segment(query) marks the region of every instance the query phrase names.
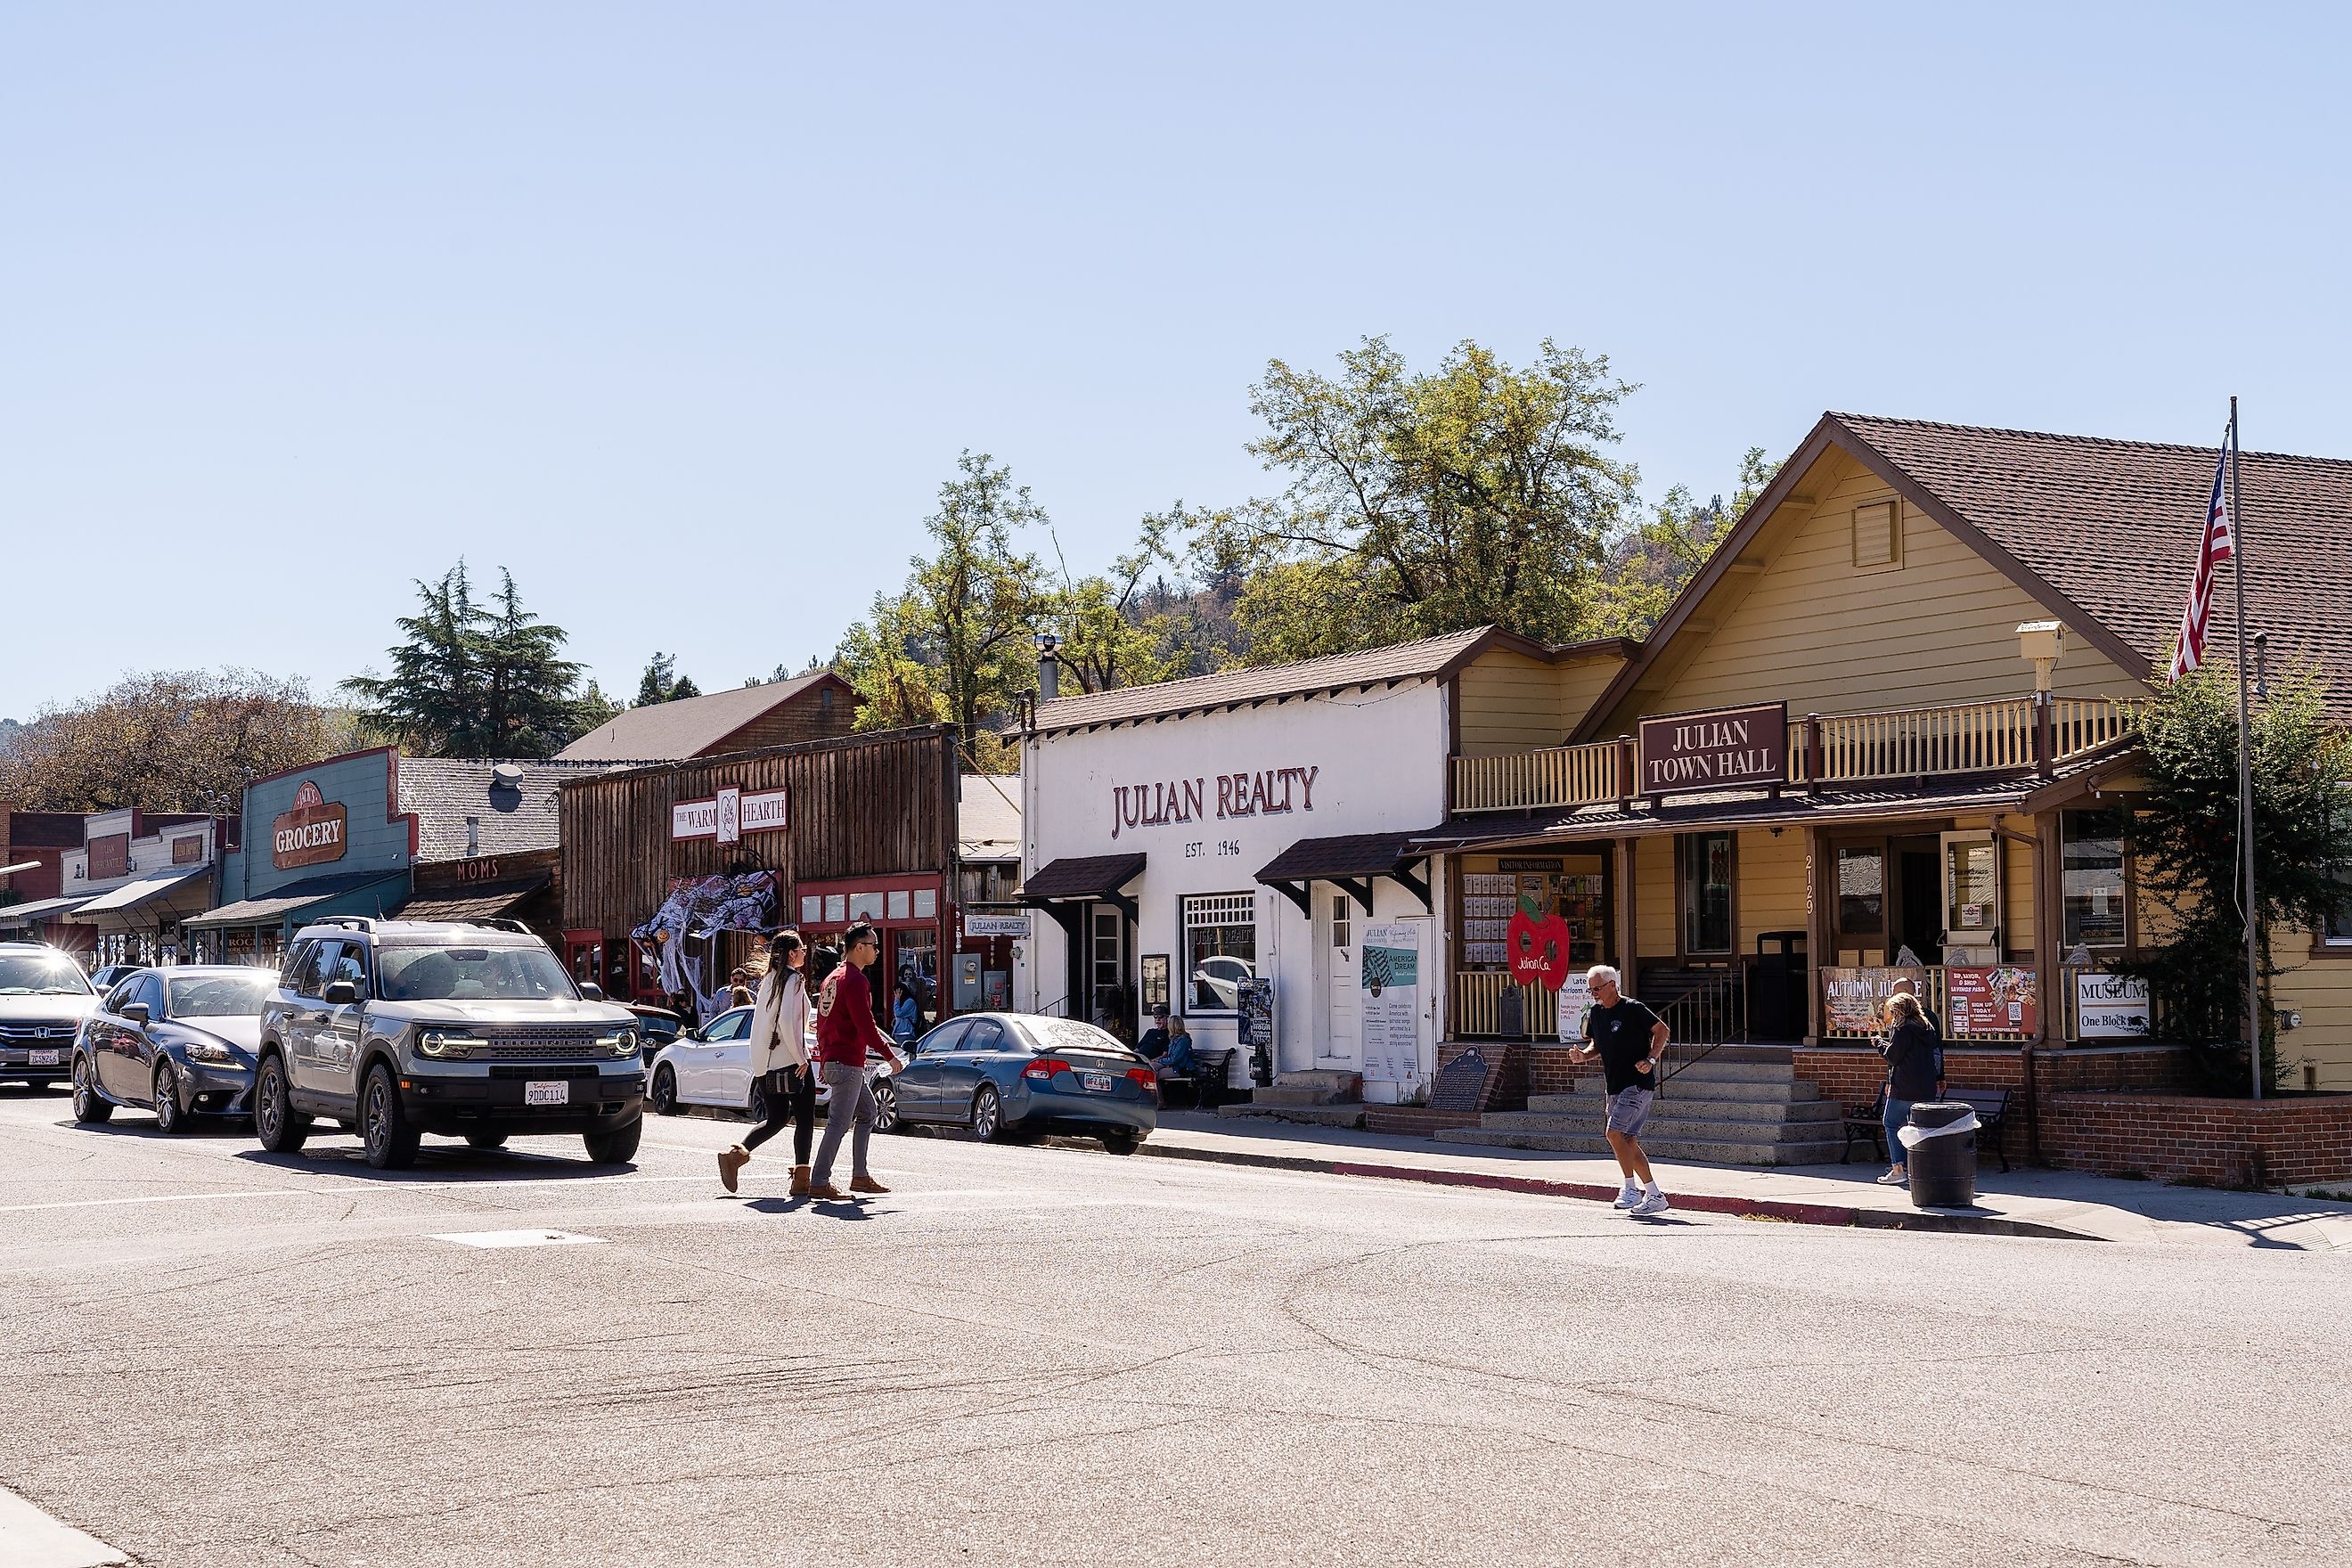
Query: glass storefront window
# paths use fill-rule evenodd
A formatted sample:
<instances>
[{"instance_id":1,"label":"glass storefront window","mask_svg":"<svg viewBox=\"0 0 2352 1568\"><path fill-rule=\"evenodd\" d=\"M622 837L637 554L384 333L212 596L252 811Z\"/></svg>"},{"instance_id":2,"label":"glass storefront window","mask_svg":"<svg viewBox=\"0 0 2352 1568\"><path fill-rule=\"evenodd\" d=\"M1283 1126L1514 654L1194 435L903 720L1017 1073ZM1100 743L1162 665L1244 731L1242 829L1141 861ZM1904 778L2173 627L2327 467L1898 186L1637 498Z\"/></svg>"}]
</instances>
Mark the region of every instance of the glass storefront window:
<instances>
[{"instance_id":1,"label":"glass storefront window","mask_svg":"<svg viewBox=\"0 0 2352 1568\"><path fill-rule=\"evenodd\" d=\"M1250 893L1187 896L1181 903L1188 1012L1237 1012L1240 984L1255 977L1255 897Z\"/></svg>"},{"instance_id":2,"label":"glass storefront window","mask_svg":"<svg viewBox=\"0 0 2352 1568\"><path fill-rule=\"evenodd\" d=\"M2062 857L2064 916L2063 942L2064 947L2122 948L2126 942L2124 814L2119 810L2070 811L2062 814Z\"/></svg>"},{"instance_id":3,"label":"glass storefront window","mask_svg":"<svg viewBox=\"0 0 2352 1568\"><path fill-rule=\"evenodd\" d=\"M1836 858L1839 932L1846 936L1882 936L1885 931L1885 854L1878 846L1838 849Z\"/></svg>"},{"instance_id":4,"label":"glass storefront window","mask_svg":"<svg viewBox=\"0 0 2352 1568\"><path fill-rule=\"evenodd\" d=\"M2339 894L2326 924L2325 941L2331 946L2352 946L2352 863L2340 863L2335 868L2334 879Z\"/></svg>"},{"instance_id":5,"label":"glass storefront window","mask_svg":"<svg viewBox=\"0 0 2352 1568\"><path fill-rule=\"evenodd\" d=\"M1685 952L1694 954L1729 954L1734 945L1732 913L1732 836L1727 832L1682 836L1677 841L1682 863L1680 879Z\"/></svg>"},{"instance_id":6,"label":"glass storefront window","mask_svg":"<svg viewBox=\"0 0 2352 1568\"><path fill-rule=\"evenodd\" d=\"M1955 942L1970 943L1983 939L1999 926L1999 846L1989 837L1981 838L1948 838L1948 902L1946 928Z\"/></svg>"}]
</instances>

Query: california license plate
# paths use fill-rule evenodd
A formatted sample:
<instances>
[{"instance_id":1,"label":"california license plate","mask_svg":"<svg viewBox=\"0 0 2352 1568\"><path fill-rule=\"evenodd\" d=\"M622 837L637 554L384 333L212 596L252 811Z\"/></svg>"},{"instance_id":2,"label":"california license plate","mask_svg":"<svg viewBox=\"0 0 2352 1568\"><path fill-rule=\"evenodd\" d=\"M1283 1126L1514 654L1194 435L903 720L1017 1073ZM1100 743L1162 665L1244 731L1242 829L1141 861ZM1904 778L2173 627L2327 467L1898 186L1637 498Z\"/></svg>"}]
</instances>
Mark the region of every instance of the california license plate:
<instances>
[{"instance_id":1,"label":"california license plate","mask_svg":"<svg viewBox=\"0 0 2352 1568\"><path fill-rule=\"evenodd\" d=\"M569 1080L533 1080L525 1084L524 1103L530 1106L563 1106L569 1103Z\"/></svg>"},{"instance_id":2,"label":"california license plate","mask_svg":"<svg viewBox=\"0 0 2352 1568\"><path fill-rule=\"evenodd\" d=\"M28 1065L35 1067L55 1067L60 1065L60 1051L57 1049L34 1049L29 1052Z\"/></svg>"},{"instance_id":3,"label":"california license plate","mask_svg":"<svg viewBox=\"0 0 2352 1568\"><path fill-rule=\"evenodd\" d=\"M1115 1080L1110 1075L1087 1073L1081 1076L1084 1089L1091 1092L1108 1093L1114 1089Z\"/></svg>"}]
</instances>

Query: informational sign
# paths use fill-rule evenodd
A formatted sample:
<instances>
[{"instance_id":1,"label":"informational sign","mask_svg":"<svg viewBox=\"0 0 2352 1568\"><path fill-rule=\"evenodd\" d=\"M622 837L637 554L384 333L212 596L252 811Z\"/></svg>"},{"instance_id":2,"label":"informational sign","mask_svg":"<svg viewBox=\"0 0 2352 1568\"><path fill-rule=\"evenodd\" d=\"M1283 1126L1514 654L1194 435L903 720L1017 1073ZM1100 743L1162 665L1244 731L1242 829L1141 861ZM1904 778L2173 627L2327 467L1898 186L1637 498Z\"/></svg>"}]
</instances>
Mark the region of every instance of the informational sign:
<instances>
[{"instance_id":1,"label":"informational sign","mask_svg":"<svg viewBox=\"0 0 2352 1568\"><path fill-rule=\"evenodd\" d=\"M327 802L316 782L307 779L299 786L289 810L274 817L272 826L272 865L282 870L341 859L347 849L347 811L343 804Z\"/></svg>"},{"instance_id":2,"label":"informational sign","mask_svg":"<svg viewBox=\"0 0 2352 1568\"><path fill-rule=\"evenodd\" d=\"M1489 1065L1482 1052L1472 1047L1437 1072L1429 1098L1429 1109L1442 1110L1483 1111Z\"/></svg>"},{"instance_id":3,"label":"informational sign","mask_svg":"<svg viewBox=\"0 0 2352 1568\"><path fill-rule=\"evenodd\" d=\"M2039 1031L2035 971L2022 966L1946 967L1950 1036L1958 1037L1993 1035L2032 1035Z\"/></svg>"},{"instance_id":4,"label":"informational sign","mask_svg":"<svg viewBox=\"0 0 2352 1568\"><path fill-rule=\"evenodd\" d=\"M1925 1004L1929 992L1927 969L1899 966L1843 967L1825 966L1821 970L1824 990L1824 1021L1826 1031L1832 1034L1866 1034L1882 1028L1885 1005L1898 980L1909 979L1911 993Z\"/></svg>"},{"instance_id":5,"label":"informational sign","mask_svg":"<svg viewBox=\"0 0 2352 1568\"><path fill-rule=\"evenodd\" d=\"M200 864L204 859L205 838L200 835L174 837L171 841L173 865L186 866Z\"/></svg>"},{"instance_id":6,"label":"informational sign","mask_svg":"<svg viewBox=\"0 0 2352 1568\"><path fill-rule=\"evenodd\" d=\"M93 882L121 878L128 874L130 836L126 833L103 836L87 840L88 879Z\"/></svg>"},{"instance_id":7,"label":"informational sign","mask_svg":"<svg viewBox=\"0 0 2352 1568\"><path fill-rule=\"evenodd\" d=\"M1139 960L1140 1002L1142 1015L1149 1016L1155 1009L1170 1006L1171 962L1170 954L1146 954Z\"/></svg>"},{"instance_id":8,"label":"informational sign","mask_svg":"<svg viewBox=\"0 0 2352 1568\"><path fill-rule=\"evenodd\" d=\"M1638 727L1642 793L1652 795L1707 790L1744 784L1785 783L1787 778L1787 708L1785 702L1643 719Z\"/></svg>"},{"instance_id":9,"label":"informational sign","mask_svg":"<svg viewBox=\"0 0 2352 1568\"><path fill-rule=\"evenodd\" d=\"M1258 976L1237 983L1238 1044L1269 1064L1276 1060L1274 988L1272 980Z\"/></svg>"},{"instance_id":10,"label":"informational sign","mask_svg":"<svg viewBox=\"0 0 2352 1568\"><path fill-rule=\"evenodd\" d=\"M747 794L732 788L719 791L713 798L672 804L672 840L711 838L721 845L738 842L746 834L781 830L788 826L787 791L782 790Z\"/></svg>"},{"instance_id":11,"label":"informational sign","mask_svg":"<svg viewBox=\"0 0 2352 1568\"><path fill-rule=\"evenodd\" d=\"M1589 980L1583 971L1577 971L1564 979L1558 994L1558 1038L1562 1044L1574 1045L1583 1041L1585 1018L1592 1004Z\"/></svg>"},{"instance_id":12,"label":"informational sign","mask_svg":"<svg viewBox=\"0 0 2352 1568\"><path fill-rule=\"evenodd\" d=\"M1413 921L1368 923L1363 929L1360 970L1361 1033L1365 1075L1369 1080L1402 1083L1417 1080L1419 1062L1421 923Z\"/></svg>"},{"instance_id":13,"label":"informational sign","mask_svg":"<svg viewBox=\"0 0 2352 1568\"><path fill-rule=\"evenodd\" d=\"M1001 937L1025 938L1032 933L1031 916L1026 912L967 912L963 917L963 929L966 936L992 938Z\"/></svg>"},{"instance_id":14,"label":"informational sign","mask_svg":"<svg viewBox=\"0 0 2352 1568\"><path fill-rule=\"evenodd\" d=\"M2077 1037L2083 1038L2142 1037L2152 1033L2152 1005L2148 982L2144 978L2077 970L2074 976Z\"/></svg>"}]
</instances>

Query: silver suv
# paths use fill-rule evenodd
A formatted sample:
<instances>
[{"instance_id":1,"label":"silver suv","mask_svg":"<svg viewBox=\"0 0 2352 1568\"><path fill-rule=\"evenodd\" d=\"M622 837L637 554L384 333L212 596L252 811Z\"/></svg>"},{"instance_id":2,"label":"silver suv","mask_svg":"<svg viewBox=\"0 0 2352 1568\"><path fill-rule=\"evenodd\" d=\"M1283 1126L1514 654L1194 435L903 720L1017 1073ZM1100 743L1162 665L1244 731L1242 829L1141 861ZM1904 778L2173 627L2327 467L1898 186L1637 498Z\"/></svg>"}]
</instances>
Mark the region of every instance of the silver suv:
<instances>
[{"instance_id":1,"label":"silver suv","mask_svg":"<svg viewBox=\"0 0 2352 1568\"><path fill-rule=\"evenodd\" d=\"M289 947L276 988L263 1003L252 1107L261 1145L275 1153L298 1151L319 1117L359 1133L370 1165L384 1170L412 1164L424 1132L461 1137L477 1148L496 1148L516 1134L581 1133L592 1161L626 1163L639 1147L644 1079L635 1017L593 987L577 984L543 942L520 926L344 919L306 926Z\"/></svg>"}]
</instances>

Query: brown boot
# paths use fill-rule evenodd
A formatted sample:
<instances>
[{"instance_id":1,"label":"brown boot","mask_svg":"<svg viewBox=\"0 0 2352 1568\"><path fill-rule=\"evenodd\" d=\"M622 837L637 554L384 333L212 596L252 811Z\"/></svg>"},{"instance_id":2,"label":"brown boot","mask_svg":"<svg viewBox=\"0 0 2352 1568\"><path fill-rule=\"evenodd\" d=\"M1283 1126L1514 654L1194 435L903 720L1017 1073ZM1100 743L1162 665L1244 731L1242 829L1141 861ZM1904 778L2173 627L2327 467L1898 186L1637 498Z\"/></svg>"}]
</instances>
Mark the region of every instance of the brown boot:
<instances>
[{"instance_id":1,"label":"brown boot","mask_svg":"<svg viewBox=\"0 0 2352 1568\"><path fill-rule=\"evenodd\" d=\"M739 1144L719 1153L717 1157L720 1180L728 1192L732 1194L738 1191L738 1175L742 1167L751 1160L751 1152Z\"/></svg>"},{"instance_id":2,"label":"brown boot","mask_svg":"<svg viewBox=\"0 0 2352 1568\"><path fill-rule=\"evenodd\" d=\"M808 1195L811 1199L818 1201L839 1201L849 1195L828 1182L823 1184L814 1184L810 1187Z\"/></svg>"},{"instance_id":3,"label":"brown boot","mask_svg":"<svg viewBox=\"0 0 2352 1568\"><path fill-rule=\"evenodd\" d=\"M811 1193L809 1166L803 1164L793 1166L790 1185L790 1196L806 1198Z\"/></svg>"},{"instance_id":4,"label":"brown boot","mask_svg":"<svg viewBox=\"0 0 2352 1568\"><path fill-rule=\"evenodd\" d=\"M892 1190L868 1175L861 1173L854 1176L851 1183L851 1191L857 1194L885 1194Z\"/></svg>"}]
</instances>

